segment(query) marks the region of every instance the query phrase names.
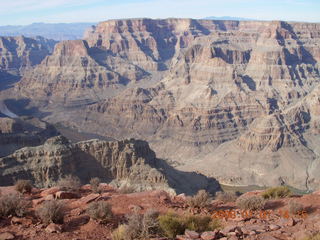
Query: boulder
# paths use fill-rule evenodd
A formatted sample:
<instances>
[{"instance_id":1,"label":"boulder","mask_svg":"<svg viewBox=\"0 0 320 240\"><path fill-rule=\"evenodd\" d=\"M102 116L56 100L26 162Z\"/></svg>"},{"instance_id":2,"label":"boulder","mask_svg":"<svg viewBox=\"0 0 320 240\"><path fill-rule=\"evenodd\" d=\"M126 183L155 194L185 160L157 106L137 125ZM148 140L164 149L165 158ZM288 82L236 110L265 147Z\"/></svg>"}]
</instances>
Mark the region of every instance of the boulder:
<instances>
[{"instance_id":1,"label":"boulder","mask_svg":"<svg viewBox=\"0 0 320 240\"><path fill-rule=\"evenodd\" d=\"M53 223L49 224L46 228L45 231L49 233L61 233L62 231L62 227L59 225Z\"/></svg>"}]
</instances>

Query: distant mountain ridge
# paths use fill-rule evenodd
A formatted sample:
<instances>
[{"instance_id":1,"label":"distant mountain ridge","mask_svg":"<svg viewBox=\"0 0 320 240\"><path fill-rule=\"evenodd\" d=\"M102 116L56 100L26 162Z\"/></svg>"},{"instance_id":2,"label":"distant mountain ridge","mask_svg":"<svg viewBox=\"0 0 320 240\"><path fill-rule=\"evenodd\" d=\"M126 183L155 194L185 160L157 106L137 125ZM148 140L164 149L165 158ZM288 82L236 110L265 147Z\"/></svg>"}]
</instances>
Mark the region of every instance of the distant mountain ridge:
<instances>
[{"instance_id":1,"label":"distant mountain ridge","mask_svg":"<svg viewBox=\"0 0 320 240\"><path fill-rule=\"evenodd\" d=\"M97 23L34 23L29 25L23 26L7 25L9 26L0 26L0 36L18 36L23 35L27 37L32 37L41 36L50 39L59 40L57 41L66 40L72 40L81 39L86 29Z\"/></svg>"},{"instance_id":2,"label":"distant mountain ridge","mask_svg":"<svg viewBox=\"0 0 320 240\"><path fill-rule=\"evenodd\" d=\"M211 17L207 17L203 19L214 20L227 20L242 21L256 21L256 19L243 18L239 17L224 16L220 17L210 16Z\"/></svg>"}]
</instances>

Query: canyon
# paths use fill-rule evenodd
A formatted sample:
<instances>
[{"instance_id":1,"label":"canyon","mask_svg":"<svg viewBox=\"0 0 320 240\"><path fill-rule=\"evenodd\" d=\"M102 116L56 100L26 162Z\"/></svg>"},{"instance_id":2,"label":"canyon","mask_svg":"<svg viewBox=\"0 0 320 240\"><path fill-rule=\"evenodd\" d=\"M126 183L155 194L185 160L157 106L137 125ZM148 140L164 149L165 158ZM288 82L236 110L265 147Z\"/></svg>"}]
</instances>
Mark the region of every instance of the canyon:
<instances>
[{"instance_id":1,"label":"canyon","mask_svg":"<svg viewBox=\"0 0 320 240\"><path fill-rule=\"evenodd\" d=\"M87 30L82 40L73 40L54 43L43 40L32 47L33 51L41 52L34 61L30 52L21 56L19 44L15 43L14 48L6 47L14 58L2 51L1 73L8 74L9 68L14 68L18 81L0 92L0 99L16 116L30 115L53 126L61 125L78 132L87 132L123 141L129 138L139 139L149 143L157 158L183 172L195 171L224 184L235 185L254 185L267 186L285 184L307 191L318 189L320 178L320 75L319 71L320 51L320 24L277 21L229 21L182 19L126 19L101 22ZM36 148L29 149L31 156L46 144L42 140ZM92 142L72 144L68 149L81 148L82 144L91 146ZM2 161L15 158L22 153L17 150ZM25 55L30 56L24 61L13 59L25 59Z\"/></svg>"}]
</instances>

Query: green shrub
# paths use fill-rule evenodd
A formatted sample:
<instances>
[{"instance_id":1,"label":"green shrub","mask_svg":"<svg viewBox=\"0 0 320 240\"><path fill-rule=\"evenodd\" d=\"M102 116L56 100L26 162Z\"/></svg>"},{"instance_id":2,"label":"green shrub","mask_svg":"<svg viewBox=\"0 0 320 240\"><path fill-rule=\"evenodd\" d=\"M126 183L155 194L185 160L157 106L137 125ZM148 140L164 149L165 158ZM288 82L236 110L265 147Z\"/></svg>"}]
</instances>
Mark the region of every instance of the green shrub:
<instances>
[{"instance_id":1,"label":"green shrub","mask_svg":"<svg viewBox=\"0 0 320 240\"><path fill-rule=\"evenodd\" d=\"M162 231L166 236L170 238L175 238L177 234L178 235L184 233L186 229L192 230L197 232L212 231L221 227L220 221L216 219L212 219L211 217L207 216L196 216L192 215L186 216L180 216L172 213L168 213L159 217L159 221L160 227Z\"/></svg>"},{"instance_id":2,"label":"green shrub","mask_svg":"<svg viewBox=\"0 0 320 240\"><path fill-rule=\"evenodd\" d=\"M262 195L264 199L271 199L282 198L287 197L291 195L291 190L286 186L278 186L280 187L276 187L270 188L263 192Z\"/></svg>"},{"instance_id":3,"label":"green shrub","mask_svg":"<svg viewBox=\"0 0 320 240\"><path fill-rule=\"evenodd\" d=\"M236 193L234 192L218 192L216 195L216 199L223 202L223 203L234 202L235 202L238 197Z\"/></svg>"},{"instance_id":4,"label":"green shrub","mask_svg":"<svg viewBox=\"0 0 320 240\"><path fill-rule=\"evenodd\" d=\"M64 205L63 202L62 202L58 200L51 200L43 203L41 207L37 209L37 214L43 223L48 224L52 223L61 224L63 223L66 210Z\"/></svg>"},{"instance_id":5,"label":"green shrub","mask_svg":"<svg viewBox=\"0 0 320 240\"><path fill-rule=\"evenodd\" d=\"M102 223L106 223L110 221L112 219L113 215L112 211L111 206L109 203L102 201L98 202L92 202L88 207L87 212L90 217L95 220L99 220Z\"/></svg>"},{"instance_id":6,"label":"green shrub","mask_svg":"<svg viewBox=\"0 0 320 240\"><path fill-rule=\"evenodd\" d=\"M209 204L210 196L205 190L199 190L197 194L196 195L192 197L188 197L186 201L188 206L194 208L201 208L205 207Z\"/></svg>"},{"instance_id":7,"label":"green shrub","mask_svg":"<svg viewBox=\"0 0 320 240\"><path fill-rule=\"evenodd\" d=\"M265 204L265 199L260 196L242 196L237 199L236 204L240 209L249 210L260 210L264 208Z\"/></svg>"},{"instance_id":8,"label":"green shrub","mask_svg":"<svg viewBox=\"0 0 320 240\"><path fill-rule=\"evenodd\" d=\"M168 213L164 215L161 215L159 218L159 223L160 227L165 235L170 238L175 238L177 234L178 235L183 234L186 228L183 219L179 216L172 213Z\"/></svg>"},{"instance_id":9,"label":"green shrub","mask_svg":"<svg viewBox=\"0 0 320 240\"><path fill-rule=\"evenodd\" d=\"M64 191L78 191L80 189L81 185L80 179L77 177L70 175L69 175L65 177L60 179L57 184L60 189Z\"/></svg>"},{"instance_id":10,"label":"green shrub","mask_svg":"<svg viewBox=\"0 0 320 240\"><path fill-rule=\"evenodd\" d=\"M31 181L27 180L19 180L15 183L15 187L16 191L20 192L21 193L31 193L32 189L32 185Z\"/></svg>"},{"instance_id":11,"label":"green shrub","mask_svg":"<svg viewBox=\"0 0 320 240\"><path fill-rule=\"evenodd\" d=\"M90 181L91 190L96 193L99 193L100 191L100 184L101 182L99 178L92 178Z\"/></svg>"},{"instance_id":12,"label":"green shrub","mask_svg":"<svg viewBox=\"0 0 320 240\"><path fill-rule=\"evenodd\" d=\"M4 195L0 197L0 217L7 217L11 215L14 216L21 217L26 215L27 211L27 210L31 205L30 201L25 200L21 194L7 194L9 195Z\"/></svg>"},{"instance_id":13,"label":"green shrub","mask_svg":"<svg viewBox=\"0 0 320 240\"><path fill-rule=\"evenodd\" d=\"M192 230L197 232L212 231L220 227L220 222L216 219L213 220L210 216L197 216L192 215L184 217L184 222L186 229Z\"/></svg>"}]
</instances>

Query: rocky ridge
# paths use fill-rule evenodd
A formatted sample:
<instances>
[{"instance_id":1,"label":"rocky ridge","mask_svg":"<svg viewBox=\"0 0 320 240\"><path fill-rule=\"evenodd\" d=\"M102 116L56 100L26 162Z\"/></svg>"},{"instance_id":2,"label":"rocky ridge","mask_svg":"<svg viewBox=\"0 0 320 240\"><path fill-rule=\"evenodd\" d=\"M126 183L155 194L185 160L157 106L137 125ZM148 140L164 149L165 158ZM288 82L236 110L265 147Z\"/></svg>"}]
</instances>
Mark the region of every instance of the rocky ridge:
<instances>
[{"instance_id":1,"label":"rocky ridge","mask_svg":"<svg viewBox=\"0 0 320 240\"><path fill-rule=\"evenodd\" d=\"M146 142L134 140L127 140L112 142L97 140L86 141L72 144L64 137L58 136L47 140L44 144L36 147L26 147L21 149L6 157L0 158L0 177L2 185L9 185L14 183L15 179L30 179L38 186L50 186L62 177L71 174L79 177L83 183L88 183L91 178L98 177L104 181L109 182L113 180L115 185L129 185L133 187L137 190L164 189L170 191L179 193L184 192L191 194L203 188L215 193L219 188L219 184L213 179L194 173L186 173L178 171L169 166L163 161L156 158L155 153L151 150Z\"/></svg>"},{"instance_id":2,"label":"rocky ridge","mask_svg":"<svg viewBox=\"0 0 320 240\"><path fill-rule=\"evenodd\" d=\"M217 176L220 181L230 184L249 184L270 185L287 184L307 190L318 188L319 153L317 135L318 118L317 91L320 83L319 64L320 57L318 48L320 33L320 25L313 23L297 23L278 21L267 22L249 21L223 21L180 19L155 20L149 19L128 19L102 22L88 31L83 40L63 42L57 45L54 52L31 71L27 72L15 88L16 93L33 100L34 105L45 102L39 109L53 112L45 119L50 122L58 122L79 129L101 134L119 139L131 137L147 140L160 158L179 162L179 170L198 170L210 176ZM274 176L268 177L271 170ZM59 104L63 106L57 110Z\"/></svg>"}]
</instances>

